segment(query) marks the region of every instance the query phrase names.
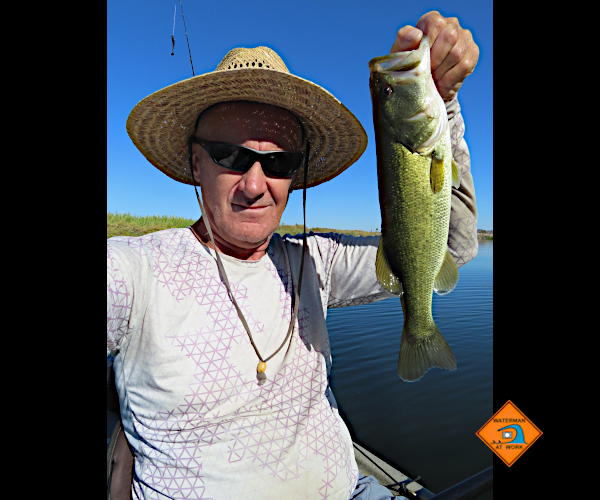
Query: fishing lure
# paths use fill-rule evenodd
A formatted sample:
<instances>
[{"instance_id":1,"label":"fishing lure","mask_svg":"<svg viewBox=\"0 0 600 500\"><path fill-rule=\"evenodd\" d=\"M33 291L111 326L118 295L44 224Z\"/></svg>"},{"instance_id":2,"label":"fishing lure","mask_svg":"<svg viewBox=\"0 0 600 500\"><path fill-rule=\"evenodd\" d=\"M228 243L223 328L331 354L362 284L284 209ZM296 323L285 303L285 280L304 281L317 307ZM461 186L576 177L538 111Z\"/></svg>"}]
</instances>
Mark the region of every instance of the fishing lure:
<instances>
[{"instance_id":1,"label":"fishing lure","mask_svg":"<svg viewBox=\"0 0 600 500\"><path fill-rule=\"evenodd\" d=\"M176 16L176 4L175 7L174 16L173 33L171 37L172 41L172 49L171 56L175 55L174 54L174 47L175 43L174 36L175 20Z\"/></svg>"}]
</instances>

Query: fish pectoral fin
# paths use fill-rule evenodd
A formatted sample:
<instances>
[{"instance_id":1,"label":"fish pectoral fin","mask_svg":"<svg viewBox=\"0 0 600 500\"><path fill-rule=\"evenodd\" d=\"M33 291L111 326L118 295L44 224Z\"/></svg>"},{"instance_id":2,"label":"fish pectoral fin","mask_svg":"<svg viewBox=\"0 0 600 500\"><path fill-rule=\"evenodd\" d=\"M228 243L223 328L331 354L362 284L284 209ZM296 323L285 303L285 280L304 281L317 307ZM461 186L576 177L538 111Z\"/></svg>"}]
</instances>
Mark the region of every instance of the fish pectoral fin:
<instances>
[{"instance_id":1,"label":"fish pectoral fin","mask_svg":"<svg viewBox=\"0 0 600 500\"><path fill-rule=\"evenodd\" d=\"M459 274L455 263L448 248L447 249L440 270L434 281L434 291L439 295L444 295L452 291L455 287L457 283Z\"/></svg>"},{"instance_id":2,"label":"fish pectoral fin","mask_svg":"<svg viewBox=\"0 0 600 500\"><path fill-rule=\"evenodd\" d=\"M376 261L376 275L381 286L393 294L398 295L402 294L402 286L400 280L396 277L392 271L389 263L385 254L385 250L383 248L383 236L382 234L379 244Z\"/></svg>"},{"instance_id":3,"label":"fish pectoral fin","mask_svg":"<svg viewBox=\"0 0 600 500\"><path fill-rule=\"evenodd\" d=\"M438 159L434 153L431 157L430 176L431 187L434 193L441 191L444 185L444 158Z\"/></svg>"},{"instance_id":4,"label":"fish pectoral fin","mask_svg":"<svg viewBox=\"0 0 600 500\"><path fill-rule=\"evenodd\" d=\"M461 187L460 186L460 177L459 173L458 168L453 158L452 159L452 187L457 188Z\"/></svg>"}]
</instances>

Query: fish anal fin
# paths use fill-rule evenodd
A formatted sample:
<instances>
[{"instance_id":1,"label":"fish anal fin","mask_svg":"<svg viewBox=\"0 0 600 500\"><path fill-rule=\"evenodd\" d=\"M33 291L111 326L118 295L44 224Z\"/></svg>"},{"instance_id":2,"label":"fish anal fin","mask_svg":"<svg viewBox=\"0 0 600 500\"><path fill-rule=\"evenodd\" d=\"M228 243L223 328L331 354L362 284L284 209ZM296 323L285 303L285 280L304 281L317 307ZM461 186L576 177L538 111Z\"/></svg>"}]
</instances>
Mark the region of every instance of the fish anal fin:
<instances>
[{"instance_id":1,"label":"fish anal fin","mask_svg":"<svg viewBox=\"0 0 600 500\"><path fill-rule=\"evenodd\" d=\"M461 187L460 186L460 177L459 173L458 168L453 158L452 160L452 187L457 188Z\"/></svg>"},{"instance_id":2,"label":"fish anal fin","mask_svg":"<svg viewBox=\"0 0 600 500\"><path fill-rule=\"evenodd\" d=\"M458 281L459 273L453 258L452 257L448 248L447 247L442 265L434 281L434 291L439 295L444 295L452 291L455 287Z\"/></svg>"},{"instance_id":3,"label":"fish anal fin","mask_svg":"<svg viewBox=\"0 0 600 500\"><path fill-rule=\"evenodd\" d=\"M434 193L441 191L444 185L444 158L438 159L434 153L431 158L430 177L431 187Z\"/></svg>"},{"instance_id":4,"label":"fish anal fin","mask_svg":"<svg viewBox=\"0 0 600 500\"><path fill-rule=\"evenodd\" d=\"M457 366L455 356L433 321L430 326L430 331L423 335L423 331L417 336L408 332L406 321L402 334L398 364L398 373L401 379L405 381L412 382L419 380L429 369L435 366L451 371L456 370Z\"/></svg>"},{"instance_id":5,"label":"fish anal fin","mask_svg":"<svg viewBox=\"0 0 600 500\"><path fill-rule=\"evenodd\" d=\"M398 295L402 294L402 284L392 271L389 263L385 254L385 251L383 247L383 236L382 234L379 244L376 261L376 275L381 286L393 294Z\"/></svg>"}]
</instances>

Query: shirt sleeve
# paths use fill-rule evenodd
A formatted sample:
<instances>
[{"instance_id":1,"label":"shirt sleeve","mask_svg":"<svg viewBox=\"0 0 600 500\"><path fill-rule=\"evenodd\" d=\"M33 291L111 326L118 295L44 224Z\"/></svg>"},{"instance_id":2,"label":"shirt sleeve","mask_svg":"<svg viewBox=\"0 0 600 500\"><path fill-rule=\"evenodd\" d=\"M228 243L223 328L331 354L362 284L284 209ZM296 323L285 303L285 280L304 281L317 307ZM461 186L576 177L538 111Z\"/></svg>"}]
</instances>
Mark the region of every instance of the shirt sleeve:
<instances>
[{"instance_id":1,"label":"shirt sleeve","mask_svg":"<svg viewBox=\"0 0 600 500\"><path fill-rule=\"evenodd\" d=\"M151 277L151 271L149 259L141 248L135 250L130 248L127 241L120 241L116 238L107 240L107 356L114 350L120 348L127 335L131 334L141 322L148 297L148 282Z\"/></svg>"},{"instance_id":2,"label":"shirt sleeve","mask_svg":"<svg viewBox=\"0 0 600 500\"><path fill-rule=\"evenodd\" d=\"M317 245L326 278L325 285L327 300L327 308L333 308L365 304L389 298L394 296L382 287L377 280L375 272L375 263L380 236L358 237L335 233L323 234L312 234Z\"/></svg>"},{"instance_id":3,"label":"shirt sleeve","mask_svg":"<svg viewBox=\"0 0 600 500\"><path fill-rule=\"evenodd\" d=\"M478 251L477 226L477 213L474 184L471 172L470 154L464 137L465 125L461 112L461 107L456 97L446 104L449 120L453 157L459 171L460 181L459 189L452 187L451 209L448 244L452 257L459 268L474 258Z\"/></svg>"}]
</instances>

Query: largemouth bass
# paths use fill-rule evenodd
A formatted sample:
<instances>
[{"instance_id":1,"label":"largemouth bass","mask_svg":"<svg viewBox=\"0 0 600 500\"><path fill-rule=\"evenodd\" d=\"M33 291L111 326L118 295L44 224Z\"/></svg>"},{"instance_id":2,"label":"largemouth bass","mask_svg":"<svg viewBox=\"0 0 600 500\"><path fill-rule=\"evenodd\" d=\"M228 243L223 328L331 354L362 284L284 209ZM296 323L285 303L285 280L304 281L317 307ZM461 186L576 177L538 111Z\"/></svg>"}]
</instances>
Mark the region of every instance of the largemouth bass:
<instances>
[{"instance_id":1,"label":"largemouth bass","mask_svg":"<svg viewBox=\"0 0 600 500\"><path fill-rule=\"evenodd\" d=\"M400 296L404 315L398 366L399 376L406 381L418 381L433 365L448 370L456 370L456 360L449 346L439 331L432 317L432 295L434 290L439 294L449 293L457 284L458 270L447 248L451 202L451 186L459 186L459 177L452 156L449 126L445 105L433 82L430 66L430 48L428 38L424 35L418 49L374 58L369 63L376 146L379 195L382 220L382 233L377 255L376 266L378 280L383 287Z\"/></svg>"}]
</instances>

